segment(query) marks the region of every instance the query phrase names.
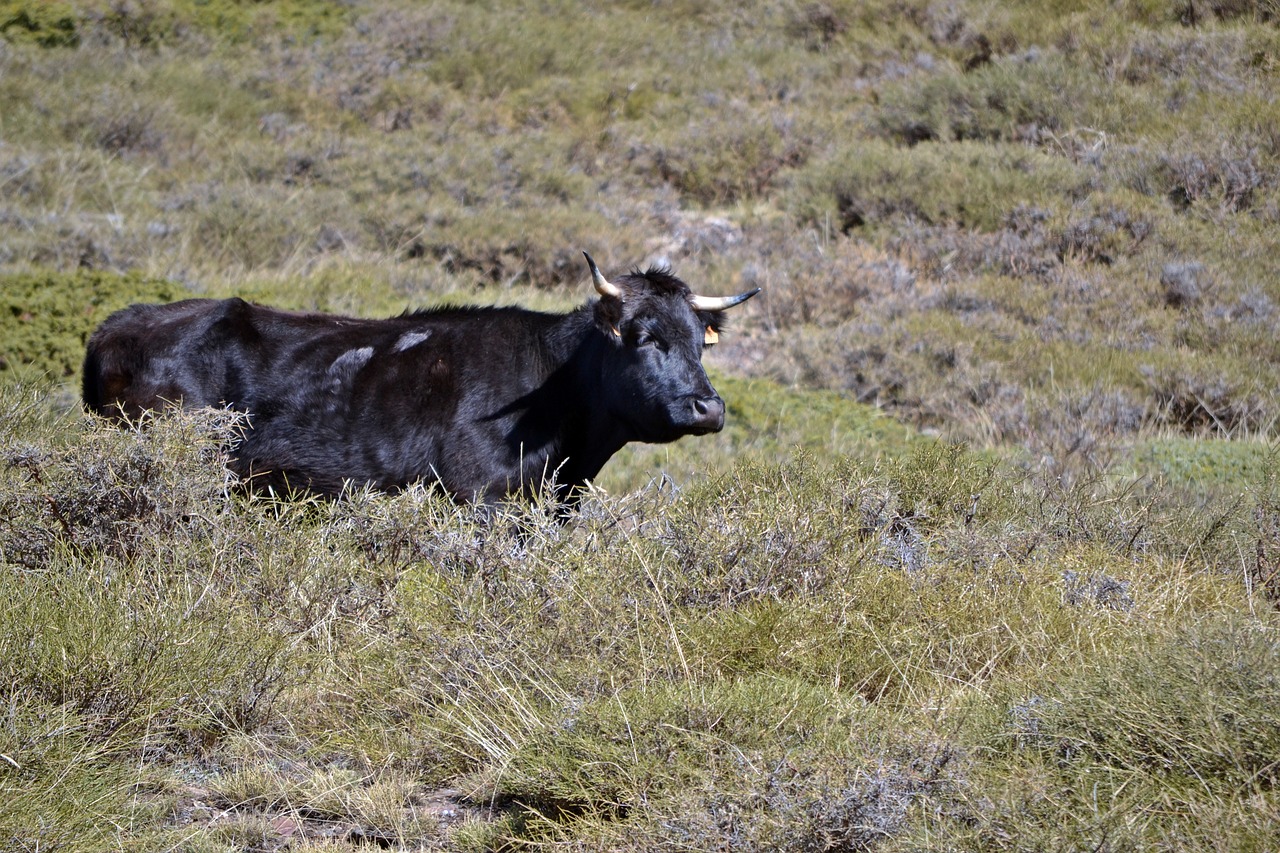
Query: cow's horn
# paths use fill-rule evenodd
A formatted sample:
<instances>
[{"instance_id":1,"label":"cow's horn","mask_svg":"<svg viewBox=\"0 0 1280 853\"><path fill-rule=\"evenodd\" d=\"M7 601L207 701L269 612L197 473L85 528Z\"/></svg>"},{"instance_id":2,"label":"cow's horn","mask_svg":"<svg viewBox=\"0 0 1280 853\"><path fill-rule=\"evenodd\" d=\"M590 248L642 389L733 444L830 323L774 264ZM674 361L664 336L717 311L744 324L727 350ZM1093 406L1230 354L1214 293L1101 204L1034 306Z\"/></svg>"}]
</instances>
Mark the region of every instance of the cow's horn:
<instances>
[{"instance_id":1,"label":"cow's horn","mask_svg":"<svg viewBox=\"0 0 1280 853\"><path fill-rule=\"evenodd\" d=\"M690 297L691 303L696 310L715 312L722 311L742 303L760 292L760 288L756 288L737 295L728 297L710 297L695 295Z\"/></svg>"},{"instance_id":2,"label":"cow's horn","mask_svg":"<svg viewBox=\"0 0 1280 853\"><path fill-rule=\"evenodd\" d=\"M590 255L584 251L583 254L586 259L590 269L596 291L602 296L623 299L623 294L621 288L609 282L603 275Z\"/></svg>"}]
</instances>

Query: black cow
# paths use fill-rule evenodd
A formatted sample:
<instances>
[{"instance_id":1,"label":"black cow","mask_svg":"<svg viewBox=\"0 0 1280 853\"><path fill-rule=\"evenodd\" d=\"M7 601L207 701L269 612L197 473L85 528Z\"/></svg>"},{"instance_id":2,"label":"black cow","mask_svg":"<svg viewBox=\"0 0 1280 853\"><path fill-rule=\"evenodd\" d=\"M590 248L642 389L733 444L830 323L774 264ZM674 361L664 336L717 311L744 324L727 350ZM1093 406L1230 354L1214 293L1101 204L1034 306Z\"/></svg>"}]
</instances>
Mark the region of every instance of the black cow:
<instances>
[{"instance_id":1,"label":"black cow","mask_svg":"<svg viewBox=\"0 0 1280 853\"><path fill-rule=\"evenodd\" d=\"M457 499L491 501L516 492L531 494L554 474L561 498L570 500L619 448L631 441L660 443L721 430L726 410L699 363L703 348L717 340L724 310L754 296L758 289L725 299L697 296L665 267L634 272L611 284L586 256L599 297L566 315L515 308L445 308L374 320L282 311L234 299L194 299L166 305L134 305L112 315L91 335L84 364L83 397L90 411L126 419L165 405L229 407L248 414L249 425L233 450L232 470L259 486L337 494L352 484L393 490L419 480L439 484Z\"/></svg>"}]
</instances>

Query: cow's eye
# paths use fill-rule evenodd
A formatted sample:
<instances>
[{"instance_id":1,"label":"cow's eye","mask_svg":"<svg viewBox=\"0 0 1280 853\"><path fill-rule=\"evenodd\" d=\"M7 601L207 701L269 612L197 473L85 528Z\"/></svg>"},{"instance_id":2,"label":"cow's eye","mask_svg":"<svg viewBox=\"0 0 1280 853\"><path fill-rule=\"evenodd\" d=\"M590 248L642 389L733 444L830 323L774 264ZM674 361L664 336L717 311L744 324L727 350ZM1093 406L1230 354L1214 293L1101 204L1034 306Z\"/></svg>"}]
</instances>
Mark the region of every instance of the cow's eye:
<instances>
[{"instance_id":1,"label":"cow's eye","mask_svg":"<svg viewBox=\"0 0 1280 853\"><path fill-rule=\"evenodd\" d=\"M641 332L637 335L635 344L637 348L656 347L660 347L661 343L660 339L653 335L647 332Z\"/></svg>"}]
</instances>

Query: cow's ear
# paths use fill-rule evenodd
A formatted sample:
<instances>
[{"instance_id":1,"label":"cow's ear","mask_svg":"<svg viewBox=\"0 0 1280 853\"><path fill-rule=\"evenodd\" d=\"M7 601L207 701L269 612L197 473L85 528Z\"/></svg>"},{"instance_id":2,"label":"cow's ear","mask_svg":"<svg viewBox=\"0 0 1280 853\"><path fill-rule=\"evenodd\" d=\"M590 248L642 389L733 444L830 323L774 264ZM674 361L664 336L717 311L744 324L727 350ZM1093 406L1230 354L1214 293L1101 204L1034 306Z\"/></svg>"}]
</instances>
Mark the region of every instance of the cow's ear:
<instances>
[{"instance_id":1,"label":"cow's ear","mask_svg":"<svg viewBox=\"0 0 1280 853\"><path fill-rule=\"evenodd\" d=\"M718 343L720 335L725 329L726 321L723 312L703 312L699 311L698 316L704 327L704 346L711 346Z\"/></svg>"},{"instance_id":2,"label":"cow's ear","mask_svg":"<svg viewBox=\"0 0 1280 853\"><path fill-rule=\"evenodd\" d=\"M620 337L619 329L623 319L623 304L621 300L610 297L602 297L595 303L594 314L595 324L601 331L615 338Z\"/></svg>"}]
</instances>

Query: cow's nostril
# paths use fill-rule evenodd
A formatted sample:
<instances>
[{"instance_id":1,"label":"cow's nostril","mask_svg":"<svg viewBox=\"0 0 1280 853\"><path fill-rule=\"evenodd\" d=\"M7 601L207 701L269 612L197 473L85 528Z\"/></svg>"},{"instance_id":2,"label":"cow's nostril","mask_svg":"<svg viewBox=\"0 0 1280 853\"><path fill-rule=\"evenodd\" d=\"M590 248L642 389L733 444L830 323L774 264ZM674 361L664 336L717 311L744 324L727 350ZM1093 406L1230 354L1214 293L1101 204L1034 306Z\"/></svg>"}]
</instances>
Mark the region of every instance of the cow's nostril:
<instances>
[{"instance_id":1,"label":"cow's nostril","mask_svg":"<svg viewBox=\"0 0 1280 853\"><path fill-rule=\"evenodd\" d=\"M694 425L699 429L704 429L712 431L717 431L723 427L725 410L723 400L717 396L709 397L693 397L692 402Z\"/></svg>"}]
</instances>

